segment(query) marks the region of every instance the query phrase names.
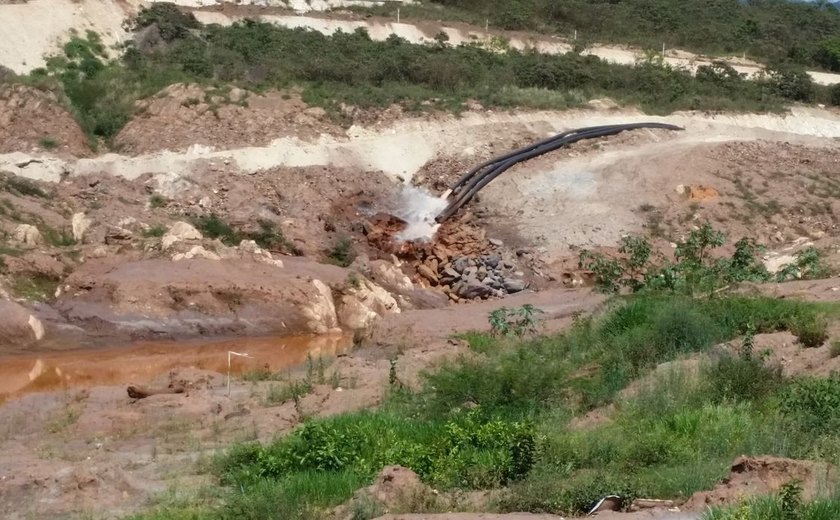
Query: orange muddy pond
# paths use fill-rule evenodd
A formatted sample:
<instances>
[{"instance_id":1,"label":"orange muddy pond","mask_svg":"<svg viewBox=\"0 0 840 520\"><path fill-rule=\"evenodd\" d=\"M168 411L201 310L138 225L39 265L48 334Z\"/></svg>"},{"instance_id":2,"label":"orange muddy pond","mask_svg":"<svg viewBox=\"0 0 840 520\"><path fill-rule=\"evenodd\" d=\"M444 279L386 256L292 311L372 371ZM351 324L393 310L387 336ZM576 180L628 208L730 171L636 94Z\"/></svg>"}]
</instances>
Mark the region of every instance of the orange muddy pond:
<instances>
[{"instance_id":1,"label":"orange muddy pond","mask_svg":"<svg viewBox=\"0 0 840 520\"><path fill-rule=\"evenodd\" d=\"M95 386L141 384L177 368L191 367L227 374L229 351L246 354L250 357L231 355L231 373L238 374L267 369L277 371L303 364L309 355L314 358L335 356L348 350L352 344L351 336L337 334L319 336L265 337L206 341L148 342L113 348L34 353L0 357L0 403L9 398L32 392L49 391L66 388L82 388Z\"/></svg>"}]
</instances>

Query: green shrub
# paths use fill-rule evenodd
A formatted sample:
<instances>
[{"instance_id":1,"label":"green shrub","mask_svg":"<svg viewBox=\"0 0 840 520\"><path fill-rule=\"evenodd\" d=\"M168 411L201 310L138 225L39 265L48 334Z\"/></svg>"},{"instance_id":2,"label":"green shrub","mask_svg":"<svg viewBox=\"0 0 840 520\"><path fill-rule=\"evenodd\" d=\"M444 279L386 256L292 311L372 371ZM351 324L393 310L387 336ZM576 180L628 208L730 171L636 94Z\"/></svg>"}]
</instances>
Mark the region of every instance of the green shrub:
<instances>
[{"instance_id":1,"label":"green shrub","mask_svg":"<svg viewBox=\"0 0 840 520\"><path fill-rule=\"evenodd\" d=\"M814 316L813 318L801 321L792 326L791 331L797 338L800 344L807 348L817 348L823 345L828 338L828 320L823 316Z\"/></svg>"},{"instance_id":2,"label":"green shrub","mask_svg":"<svg viewBox=\"0 0 840 520\"><path fill-rule=\"evenodd\" d=\"M327 254L327 259L329 263L343 267L347 267L355 260L356 254L354 250L352 240L348 237L345 236L340 238Z\"/></svg>"},{"instance_id":3,"label":"green shrub","mask_svg":"<svg viewBox=\"0 0 840 520\"><path fill-rule=\"evenodd\" d=\"M744 238L735 243L735 251L730 258L713 258L711 252L725 243L725 235L707 223L692 232L684 241L678 242L675 254L676 262L666 261L661 255L654 257L651 246L646 238L629 236L623 238L617 255L612 257L586 250L581 251L579 261L580 267L593 272L596 289L606 293L615 293L625 286L636 292L644 289L677 291L690 293L709 292L743 281L760 282L770 281L770 275L758 258L760 247L752 239Z\"/></svg>"},{"instance_id":4,"label":"green shrub","mask_svg":"<svg viewBox=\"0 0 840 520\"><path fill-rule=\"evenodd\" d=\"M428 482L445 487L494 488L523 477L531 468L536 451L536 435L532 424L489 419L474 411L456 416L445 422L419 422L382 412L352 414L333 420L309 421L289 437L264 448L245 447L234 450L223 464L223 473L227 481L245 485L266 478L281 478L288 473L307 472L349 472L368 480L385 465L399 464L412 469Z\"/></svg>"},{"instance_id":5,"label":"green shrub","mask_svg":"<svg viewBox=\"0 0 840 520\"><path fill-rule=\"evenodd\" d=\"M213 239L219 239L225 244L231 246L236 245L241 241L242 235L214 213L209 215L201 216L194 218L193 222L196 227L205 237Z\"/></svg>"},{"instance_id":6,"label":"green shrub","mask_svg":"<svg viewBox=\"0 0 840 520\"><path fill-rule=\"evenodd\" d=\"M148 238L157 237L157 238L161 237L166 234L167 228L162 225L156 225L142 231L144 237Z\"/></svg>"},{"instance_id":7,"label":"green shrub","mask_svg":"<svg viewBox=\"0 0 840 520\"><path fill-rule=\"evenodd\" d=\"M785 382L780 365L767 366L763 356L756 355L753 351L753 342L752 331L744 339L743 344L737 356L726 354L711 364L704 368L702 379L707 383L707 393L713 402L740 401L758 401L774 393Z\"/></svg>"},{"instance_id":8,"label":"green shrub","mask_svg":"<svg viewBox=\"0 0 840 520\"><path fill-rule=\"evenodd\" d=\"M39 140L39 144L46 150L52 150L58 147L59 143L56 139L50 136L44 136Z\"/></svg>"},{"instance_id":9,"label":"green shrub","mask_svg":"<svg viewBox=\"0 0 840 520\"><path fill-rule=\"evenodd\" d=\"M161 37L164 41L169 42L187 37L192 29L200 28L200 24L191 12L181 10L174 4L166 2L161 2L142 8L134 19L129 22L128 29L134 31L154 25L158 30Z\"/></svg>"},{"instance_id":10,"label":"green shrub","mask_svg":"<svg viewBox=\"0 0 840 520\"><path fill-rule=\"evenodd\" d=\"M837 84L829 88L830 103L834 106L840 106L840 84Z\"/></svg>"},{"instance_id":11,"label":"green shrub","mask_svg":"<svg viewBox=\"0 0 840 520\"><path fill-rule=\"evenodd\" d=\"M40 187L36 182L27 178L9 174L9 175L0 178L0 189L22 196L30 196L38 198L51 198L51 195Z\"/></svg>"},{"instance_id":12,"label":"green shrub","mask_svg":"<svg viewBox=\"0 0 840 520\"><path fill-rule=\"evenodd\" d=\"M150 208L158 208L165 207L168 203L168 199L163 196L159 194L153 194L149 200L149 204Z\"/></svg>"},{"instance_id":13,"label":"green shrub","mask_svg":"<svg viewBox=\"0 0 840 520\"><path fill-rule=\"evenodd\" d=\"M313 387L311 383L307 381L295 381L282 385L271 385L265 397L265 404L272 405L281 404L290 400L297 400L306 395L312 392Z\"/></svg>"},{"instance_id":14,"label":"green shrub","mask_svg":"<svg viewBox=\"0 0 840 520\"><path fill-rule=\"evenodd\" d=\"M804 429L819 432L835 431L840 425L840 416L837 412L840 408L840 378L836 376L828 378L806 378L796 381L784 390L780 407L783 413L792 419Z\"/></svg>"},{"instance_id":15,"label":"green shrub","mask_svg":"<svg viewBox=\"0 0 840 520\"><path fill-rule=\"evenodd\" d=\"M488 316L492 334L498 336L509 336L522 337L535 334L539 318L543 311L534 307L530 303L517 308L511 309L504 307L492 311Z\"/></svg>"}]
</instances>

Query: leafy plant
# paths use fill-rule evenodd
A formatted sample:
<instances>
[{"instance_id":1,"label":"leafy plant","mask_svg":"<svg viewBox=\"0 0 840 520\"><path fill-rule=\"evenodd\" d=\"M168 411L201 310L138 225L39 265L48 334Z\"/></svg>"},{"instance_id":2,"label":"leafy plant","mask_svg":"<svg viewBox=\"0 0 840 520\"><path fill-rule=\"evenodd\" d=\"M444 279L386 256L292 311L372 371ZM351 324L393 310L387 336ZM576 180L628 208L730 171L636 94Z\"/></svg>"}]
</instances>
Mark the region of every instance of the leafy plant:
<instances>
[{"instance_id":1,"label":"leafy plant","mask_svg":"<svg viewBox=\"0 0 840 520\"><path fill-rule=\"evenodd\" d=\"M241 239L241 234L224 221L218 215L214 214L197 217L192 220L198 230L205 236L212 239L219 239L224 243L229 246L238 244Z\"/></svg>"},{"instance_id":2,"label":"leafy plant","mask_svg":"<svg viewBox=\"0 0 840 520\"><path fill-rule=\"evenodd\" d=\"M162 225L156 225L142 231L143 236L147 238L157 237L157 238L161 237L166 234L167 228Z\"/></svg>"},{"instance_id":3,"label":"leafy plant","mask_svg":"<svg viewBox=\"0 0 840 520\"><path fill-rule=\"evenodd\" d=\"M335 265L343 267L347 267L355 260L356 254L354 250L352 241L349 237L345 236L340 238L328 252L327 257L328 262Z\"/></svg>"},{"instance_id":4,"label":"leafy plant","mask_svg":"<svg viewBox=\"0 0 840 520\"><path fill-rule=\"evenodd\" d=\"M643 289L666 290L678 290L692 293L698 291L711 291L729 284L746 281L764 282L770 279L769 273L756 257L761 248L752 239L744 238L735 243L735 251L731 258L712 258L711 252L725 243L725 235L707 223L692 231L684 241L678 242L675 254L676 262L667 261L661 256L653 256L650 244L642 237L624 237L617 256L611 257L588 250L581 251L579 263L582 268L593 271L596 289L606 293L617 293L625 286L635 292Z\"/></svg>"},{"instance_id":5,"label":"leafy plant","mask_svg":"<svg viewBox=\"0 0 840 520\"><path fill-rule=\"evenodd\" d=\"M0 177L0 189L22 196L29 196L46 199L52 196L44 190L34 181L24 177L9 174Z\"/></svg>"},{"instance_id":6,"label":"leafy plant","mask_svg":"<svg viewBox=\"0 0 840 520\"><path fill-rule=\"evenodd\" d=\"M815 279L824 278L830 275L830 269L824 264L822 254L818 249L812 246L795 253L795 262L791 264L787 264L781 267L776 276L777 281L786 281L792 279Z\"/></svg>"},{"instance_id":7,"label":"leafy plant","mask_svg":"<svg viewBox=\"0 0 840 520\"><path fill-rule=\"evenodd\" d=\"M737 356L726 354L709 366L703 372L703 380L707 382L709 394L714 402L739 401L752 401L761 399L775 392L784 382L781 367L777 365L771 366L766 365L766 355L755 355L754 350L754 336L755 332L753 326L749 326Z\"/></svg>"},{"instance_id":8,"label":"leafy plant","mask_svg":"<svg viewBox=\"0 0 840 520\"><path fill-rule=\"evenodd\" d=\"M58 147L59 143L54 137L48 136L44 136L39 140L39 144L46 150L52 150Z\"/></svg>"},{"instance_id":9,"label":"leafy plant","mask_svg":"<svg viewBox=\"0 0 840 520\"><path fill-rule=\"evenodd\" d=\"M150 208L158 208L165 207L168 203L168 199L160 194L152 194L149 200L149 204Z\"/></svg>"},{"instance_id":10,"label":"leafy plant","mask_svg":"<svg viewBox=\"0 0 840 520\"><path fill-rule=\"evenodd\" d=\"M791 331L802 345L807 348L818 348L823 345L828 338L828 320L823 316L818 315L806 320L801 320L791 327Z\"/></svg>"},{"instance_id":11,"label":"leafy plant","mask_svg":"<svg viewBox=\"0 0 840 520\"><path fill-rule=\"evenodd\" d=\"M840 415L836 414L840 406L840 379L835 375L828 378L805 378L796 381L788 387L782 395L780 408L784 414L795 421L802 429L820 432L835 431L840 425Z\"/></svg>"},{"instance_id":12,"label":"leafy plant","mask_svg":"<svg viewBox=\"0 0 840 520\"><path fill-rule=\"evenodd\" d=\"M487 317L491 327L492 334L496 336L513 336L521 338L525 336L536 334L540 316L545 312L528 303L523 306L511 309L504 307L492 311Z\"/></svg>"}]
</instances>

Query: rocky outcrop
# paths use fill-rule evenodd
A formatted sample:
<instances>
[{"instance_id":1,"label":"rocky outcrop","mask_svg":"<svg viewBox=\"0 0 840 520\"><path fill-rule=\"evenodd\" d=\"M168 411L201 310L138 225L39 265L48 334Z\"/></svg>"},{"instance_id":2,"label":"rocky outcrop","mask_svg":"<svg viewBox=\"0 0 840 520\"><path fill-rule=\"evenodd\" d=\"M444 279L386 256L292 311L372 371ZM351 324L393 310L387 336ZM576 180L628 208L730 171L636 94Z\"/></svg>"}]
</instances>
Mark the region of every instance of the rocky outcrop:
<instances>
[{"instance_id":1,"label":"rocky outcrop","mask_svg":"<svg viewBox=\"0 0 840 520\"><path fill-rule=\"evenodd\" d=\"M388 291L364 278L355 278L355 285L351 285L345 289L345 293L340 298L338 317L340 323L343 327L353 330L367 330L381 317L390 314L400 313L401 310L396 300Z\"/></svg>"},{"instance_id":2,"label":"rocky outcrop","mask_svg":"<svg viewBox=\"0 0 840 520\"><path fill-rule=\"evenodd\" d=\"M24 245L33 246L37 245L43 242L43 238L37 227L29 224L20 224L14 229L13 236L14 240Z\"/></svg>"},{"instance_id":3,"label":"rocky outcrop","mask_svg":"<svg viewBox=\"0 0 840 520\"><path fill-rule=\"evenodd\" d=\"M193 226L185 222L175 222L162 238L161 243L162 250L166 250L173 246L175 243L183 241L200 240L203 238L202 234Z\"/></svg>"},{"instance_id":4,"label":"rocky outcrop","mask_svg":"<svg viewBox=\"0 0 840 520\"><path fill-rule=\"evenodd\" d=\"M71 227L74 240L78 242L82 242L86 232L93 222L82 212L78 212L73 215L71 221Z\"/></svg>"},{"instance_id":5,"label":"rocky outcrop","mask_svg":"<svg viewBox=\"0 0 840 520\"><path fill-rule=\"evenodd\" d=\"M11 346L26 346L34 343L42 339L45 333L44 327L40 320L25 308L14 302L6 300L0 300L0 348Z\"/></svg>"},{"instance_id":6,"label":"rocky outcrop","mask_svg":"<svg viewBox=\"0 0 840 520\"><path fill-rule=\"evenodd\" d=\"M130 261L110 256L89 259L63 283L55 306L71 324L114 334L129 333L135 336L177 337L198 334L246 333L251 334L321 334L347 330L369 329L381 316L402 311L397 300L385 289L361 276L339 267L320 264L301 258L287 258L285 268L252 258L224 258L197 245L185 253L177 253L172 261L161 259Z\"/></svg>"}]
</instances>

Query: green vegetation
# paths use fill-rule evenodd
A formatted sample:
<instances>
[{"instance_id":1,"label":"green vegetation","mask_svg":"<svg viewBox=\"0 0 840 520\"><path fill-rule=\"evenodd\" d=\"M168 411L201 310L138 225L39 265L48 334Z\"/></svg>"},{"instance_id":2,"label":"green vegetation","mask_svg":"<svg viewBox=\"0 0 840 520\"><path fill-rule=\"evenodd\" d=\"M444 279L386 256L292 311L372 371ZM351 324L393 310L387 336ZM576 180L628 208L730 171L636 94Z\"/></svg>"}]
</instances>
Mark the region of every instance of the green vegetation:
<instances>
[{"instance_id":1,"label":"green vegetation","mask_svg":"<svg viewBox=\"0 0 840 520\"><path fill-rule=\"evenodd\" d=\"M58 279L44 274L26 275L19 275L12 278L11 292L17 297L32 301L46 301L53 298L59 283Z\"/></svg>"},{"instance_id":2,"label":"green vegetation","mask_svg":"<svg viewBox=\"0 0 840 520\"><path fill-rule=\"evenodd\" d=\"M24 177L18 176L11 174L0 174L0 190L15 194L21 196L28 196L46 199L52 197L49 193L43 190L36 182ZM7 206L9 210L13 210L11 201L5 200L2 202Z\"/></svg>"},{"instance_id":3,"label":"green vegetation","mask_svg":"<svg viewBox=\"0 0 840 520\"><path fill-rule=\"evenodd\" d=\"M539 317L544 312L530 304L527 304L517 308L511 309L503 307L491 312L488 319L491 327L491 333L495 336L508 336L523 337L527 335L532 335L536 333Z\"/></svg>"},{"instance_id":4,"label":"green vegetation","mask_svg":"<svg viewBox=\"0 0 840 520\"><path fill-rule=\"evenodd\" d=\"M296 403L302 397L312 392L312 385L305 381L301 382L290 382L284 385L271 385L266 395L265 400L266 405L274 405L281 404L289 400L295 400Z\"/></svg>"},{"instance_id":5,"label":"green vegetation","mask_svg":"<svg viewBox=\"0 0 840 520\"><path fill-rule=\"evenodd\" d=\"M342 236L328 252L327 255L327 262L338 266L345 267L349 266L355 259L356 255L352 241L348 236Z\"/></svg>"},{"instance_id":6,"label":"green vegetation","mask_svg":"<svg viewBox=\"0 0 840 520\"><path fill-rule=\"evenodd\" d=\"M660 255L654 254L652 247L646 238L635 236L624 237L617 255L610 256L584 249L580 254L580 266L593 272L596 286L601 292L616 293L625 287L633 291L650 290L667 290L693 294L710 293L740 282L766 282L774 279L756 256L764 248L749 238L743 238L734 244L735 250L730 258L717 258L712 256L713 251L725 244L725 235L707 223L690 233L685 240L678 241L673 262ZM821 252L812 246L795 254L795 263L783 266L775 276L776 281L823 278L829 275L829 269L823 264Z\"/></svg>"},{"instance_id":7,"label":"green vegetation","mask_svg":"<svg viewBox=\"0 0 840 520\"><path fill-rule=\"evenodd\" d=\"M490 0L426 0L419 6L402 6L403 18L415 17L464 21L483 26L487 20L492 28L535 31L572 38L577 31L579 45L585 47L589 42L610 43L625 43L649 49L661 49L663 42L668 47L716 55L741 55L769 62L791 62L840 72L840 11L824 2L802 3L778 0L752 0L748 2L733 0L639 0L605 1L571 0L560 2L552 0L512 0L501 3ZM378 14L393 16L395 7L388 6L371 9Z\"/></svg>"},{"instance_id":8,"label":"green vegetation","mask_svg":"<svg viewBox=\"0 0 840 520\"><path fill-rule=\"evenodd\" d=\"M840 402L840 379L789 379L754 351L754 334L795 328L820 316L833 319L840 314L838 305L730 296L695 298L678 293L642 293L614 299L600 315L578 318L564 334L525 340L505 339L479 334L465 335L477 352L454 360L427 376L422 388L414 392L393 384L392 393L378 410L358 412L325 419L309 419L291 435L266 445L245 443L232 447L215 465L225 491L211 503L184 505L168 510L169 516L147 516L142 518L181 518L182 511L201 511L201 518L321 518L327 509L345 501L385 465L400 464L415 470L425 482L442 491L508 487L494 509L579 515L602 495L684 497L722 478L735 456L757 454L840 461L840 435L835 411ZM697 371L681 370L678 362L666 375L660 371L626 399L618 395L632 380L648 375L657 364L695 354L740 336L744 337L738 352L707 357ZM580 429L569 421L610 403L616 404L611 420ZM307 377L320 378L318 365L310 362ZM277 388L277 401L294 397Z\"/></svg>"},{"instance_id":9,"label":"green vegetation","mask_svg":"<svg viewBox=\"0 0 840 520\"><path fill-rule=\"evenodd\" d=\"M262 219L258 223L258 229L254 231L247 231L235 228L214 213L209 215L200 216L193 219L193 223L200 232L206 237L220 240L225 244L231 246L237 245L243 240L254 240L256 244L262 248L273 251L279 250L297 255L300 254L299 248L285 238L274 222Z\"/></svg>"},{"instance_id":10,"label":"green vegetation","mask_svg":"<svg viewBox=\"0 0 840 520\"><path fill-rule=\"evenodd\" d=\"M147 238L157 237L157 238L161 237L166 234L167 228L162 225L156 225L142 231L142 235Z\"/></svg>"},{"instance_id":11,"label":"green vegetation","mask_svg":"<svg viewBox=\"0 0 840 520\"><path fill-rule=\"evenodd\" d=\"M161 208L166 206L169 202L167 198L159 194L152 194L149 200L149 208Z\"/></svg>"},{"instance_id":12,"label":"green vegetation","mask_svg":"<svg viewBox=\"0 0 840 520\"><path fill-rule=\"evenodd\" d=\"M56 139L50 136L43 136L39 141L40 145L47 150L52 150L58 147L59 143Z\"/></svg>"},{"instance_id":13,"label":"green vegetation","mask_svg":"<svg viewBox=\"0 0 840 520\"><path fill-rule=\"evenodd\" d=\"M109 59L98 34L75 35L65 46L63 54L50 58L46 66L21 79L31 85L61 91L89 136L95 139L112 139L133 114L136 100L153 95L170 84L181 82L216 86L215 91L223 92L235 83L252 90L301 87L304 100L339 115L341 103L363 107L384 106L399 102L410 110L433 109L462 110L466 101L473 98L487 106L504 107L563 108L580 105L590 99L607 96L657 114L681 109L775 111L790 101L831 101L829 90L815 87L806 74L788 65L772 68L765 79L749 82L724 63L702 67L697 76L667 66L654 56L637 66L620 66L579 54L548 55L510 50L502 39L485 47L477 43L450 48L441 38L427 45L415 45L394 36L383 42L372 41L364 31L326 36L313 31L294 30L248 20L224 27L218 25L202 26L194 17L164 4L157 4L139 14L132 27L146 31L115 59ZM162 36L163 44L146 37L156 31ZM493 10L509 18L509 8Z\"/></svg>"},{"instance_id":14,"label":"green vegetation","mask_svg":"<svg viewBox=\"0 0 840 520\"><path fill-rule=\"evenodd\" d=\"M831 520L840 517L840 497L822 498L806 504L802 500L802 488L799 482L793 481L784 485L777 495L750 500L738 506L727 508L716 508L704 515L703 520Z\"/></svg>"}]
</instances>

